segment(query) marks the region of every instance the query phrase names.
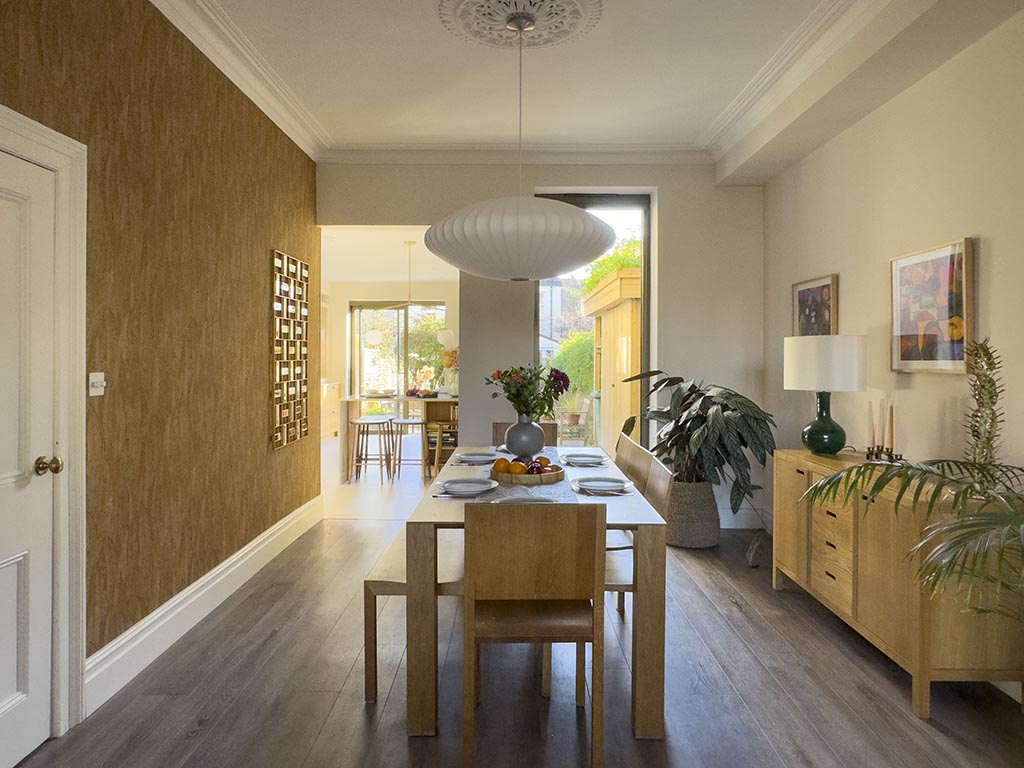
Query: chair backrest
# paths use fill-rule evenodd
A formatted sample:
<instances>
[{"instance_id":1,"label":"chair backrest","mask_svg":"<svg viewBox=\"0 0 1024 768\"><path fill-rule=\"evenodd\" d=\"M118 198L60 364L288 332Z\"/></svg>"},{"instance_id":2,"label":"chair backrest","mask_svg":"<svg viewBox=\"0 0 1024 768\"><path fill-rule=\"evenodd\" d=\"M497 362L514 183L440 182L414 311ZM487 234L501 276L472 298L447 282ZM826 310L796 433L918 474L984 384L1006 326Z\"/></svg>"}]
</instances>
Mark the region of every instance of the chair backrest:
<instances>
[{"instance_id":1,"label":"chair backrest","mask_svg":"<svg viewBox=\"0 0 1024 768\"><path fill-rule=\"evenodd\" d=\"M615 463L635 485L640 493L645 492L651 465L658 460L652 453L641 446L627 435L621 432L616 447Z\"/></svg>"},{"instance_id":2,"label":"chair backrest","mask_svg":"<svg viewBox=\"0 0 1024 768\"><path fill-rule=\"evenodd\" d=\"M465 511L465 593L467 600L559 600L600 599L603 593L605 572L606 504L466 504Z\"/></svg>"},{"instance_id":3,"label":"chair backrest","mask_svg":"<svg viewBox=\"0 0 1024 768\"><path fill-rule=\"evenodd\" d=\"M661 516L667 519L672 485L674 481L674 473L669 467L656 458L651 464L644 493L645 497Z\"/></svg>"},{"instance_id":4,"label":"chair backrest","mask_svg":"<svg viewBox=\"0 0 1024 768\"><path fill-rule=\"evenodd\" d=\"M581 403L581 411L579 423L582 427L588 423L591 409L592 398L588 397L583 397Z\"/></svg>"},{"instance_id":5,"label":"chair backrest","mask_svg":"<svg viewBox=\"0 0 1024 768\"><path fill-rule=\"evenodd\" d=\"M508 428L512 426L512 422L492 422L492 438L491 445L498 446L503 444L505 440L505 434ZM539 423L545 434L545 444L548 446L553 446L557 444L558 434L558 426L556 422L552 421L541 421Z\"/></svg>"}]
</instances>

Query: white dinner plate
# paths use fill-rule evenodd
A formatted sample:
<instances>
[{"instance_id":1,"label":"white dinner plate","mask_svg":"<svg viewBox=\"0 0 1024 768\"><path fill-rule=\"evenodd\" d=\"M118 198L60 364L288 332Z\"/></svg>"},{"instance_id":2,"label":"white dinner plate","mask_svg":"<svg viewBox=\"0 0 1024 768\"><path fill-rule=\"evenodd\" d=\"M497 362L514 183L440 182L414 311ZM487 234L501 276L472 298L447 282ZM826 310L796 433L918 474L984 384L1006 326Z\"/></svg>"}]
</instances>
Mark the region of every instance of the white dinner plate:
<instances>
[{"instance_id":1,"label":"white dinner plate","mask_svg":"<svg viewBox=\"0 0 1024 768\"><path fill-rule=\"evenodd\" d=\"M537 504L554 503L553 499L541 496L518 495L516 496L510 496L495 500L493 504Z\"/></svg>"},{"instance_id":2,"label":"white dinner plate","mask_svg":"<svg viewBox=\"0 0 1024 768\"><path fill-rule=\"evenodd\" d=\"M492 463L499 457L498 454L490 452L465 452L457 455L457 460L465 464L482 465Z\"/></svg>"},{"instance_id":3,"label":"white dinner plate","mask_svg":"<svg viewBox=\"0 0 1024 768\"><path fill-rule=\"evenodd\" d=\"M465 496L469 497L479 495L497 487L498 483L493 480L482 478L459 478L440 482L435 485L443 492L455 496Z\"/></svg>"},{"instance_id":4,"label":"white dinner plate","mask_svg":"<svg viewBox=\"0 0 1024 768\"><path fill-rule=\"evenodd\" d=\"M575 480L575 484L582 490L592 493L619 493L632 486L632 483L615 477L597 477L586 477Z\"/></svg>"},{"instance_id":5,"label":"white dinner plate","mask_svg":"<svg viewBox=\"0 0 1024 768\"><path fill-rule=\"evenodd\" d=\"M579 453L568 453L561 456L563 462L579 466L598 466L604 464L604 457L599 455Z\"/></svg>"}]
</instances>

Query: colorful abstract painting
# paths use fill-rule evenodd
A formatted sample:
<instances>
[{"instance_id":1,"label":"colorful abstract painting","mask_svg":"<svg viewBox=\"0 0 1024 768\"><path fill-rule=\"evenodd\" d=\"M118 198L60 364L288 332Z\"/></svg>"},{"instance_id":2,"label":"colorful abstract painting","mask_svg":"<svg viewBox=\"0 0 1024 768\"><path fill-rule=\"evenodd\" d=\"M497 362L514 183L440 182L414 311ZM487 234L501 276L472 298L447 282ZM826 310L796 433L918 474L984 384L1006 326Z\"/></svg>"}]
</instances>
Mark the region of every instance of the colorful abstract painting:
<instances>
[{"instance_id":1,"label":"colorful abstract painting","mask_svg":"<svg viewBox=\"0 0 1024 768\"><path fill-rule=\"evenodd\" d=\"M793 284L793 306L794 322L793 335L798 336L830 335L838 332L838 274L833 274Z\"/></svg>"},{"instance_id":2,"label":"colorful abstract painting","mask_svg":"<svg viewBox=\"0 0 1024 768\"><path fill-rule=\"evenodd\" d=\"M970 240L963 240L895 259L891 268L892 290L892 370L912 372L919 371L960 372L965 371L964 354L965 343L970 337L972 316L971 295L971 263Z\"/></svg>"}]
</instances>

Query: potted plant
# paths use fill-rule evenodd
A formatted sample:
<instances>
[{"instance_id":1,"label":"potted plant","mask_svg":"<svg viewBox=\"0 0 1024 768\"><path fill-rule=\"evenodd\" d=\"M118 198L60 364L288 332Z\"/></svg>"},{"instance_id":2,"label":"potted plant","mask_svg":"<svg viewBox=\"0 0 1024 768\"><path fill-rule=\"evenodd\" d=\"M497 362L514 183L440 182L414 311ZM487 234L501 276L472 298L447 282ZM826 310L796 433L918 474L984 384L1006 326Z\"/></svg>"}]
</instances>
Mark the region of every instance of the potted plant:
<instances>
[{"instance_id":1,"label":"potted plant","mask_svg":"<svg viewBox=\"0 0 1024 768\"><path fill-rule=\"evenodd\" d=\"M999 376L1001 360L987 340L967 346L965 354L969 383L975 405L967 419L968 442L963 459L937 459L920 462L900 461L894 462L874 461L848 468L815 483L804 496L812 503L844 497L847 501L857 492L872 498L891 485L895 490L897 515L901 503L925 507L928 523L913 553L922 555L917 579L933 595L951 586L964 610L1000 614L1024 622L1024 467L998 463L997 447L1002 416L998 403L1003 388ZM939 507L943 514L933 520Z\"/></svg>"},{"instance_id":2,"label":"potted plant","mask_svg":"<svg viewBox=\"0 0 1024 768\"><path fill-rule=\"evenodd\" d=\"M730 507L735 515L745 499L753 499L753 492L761 487L752 484L750 454L762 468L775 447L773 417L748 398L728 388L665 374L661 371L650 371L631 377L625 381L654 379L645 398L649 409L638 416L660 423L653 452L673 470L675 476L668 510L666 538L670 545L688 547L709 547L718 544L720 523L712 485L731 482ZM747 553L748 563L752 563L757 547L767 533L763 527L755 534ZM638 417L633 416L624 423L623 432L630 434Z\"/></svg>"},{"instance_id":3,"label":"potted plant","mask_svg":"<svg viewBox=\"0 0 1024 768\"><path fill-rule=\"evenodd\" d=\"M563 415L564 423L570 426L576 426L580 423L580 419L583 414L583 406L584 396L582 392L575 390L571 390L561 397L558 403L558 411Z\"/></svg>"},{"instance_id":4,"label":"potted plant","mask_svg":"<svg viewBox=\"0 0 1024 768\"><path fill-rule=\"evenodd\" d=\"M492 399L503 395L517 412L517 421L505 432L505 447L518 457L531 458L544 449L544 432L536 420L544 417L553 418L556 400L569 390L570 382L568 375L554 367L547 371L543 365L533 364L493 372L490 377L485 377L485 384L499 387L502 392L492 392Z\"/></svg>"}]
</instances>

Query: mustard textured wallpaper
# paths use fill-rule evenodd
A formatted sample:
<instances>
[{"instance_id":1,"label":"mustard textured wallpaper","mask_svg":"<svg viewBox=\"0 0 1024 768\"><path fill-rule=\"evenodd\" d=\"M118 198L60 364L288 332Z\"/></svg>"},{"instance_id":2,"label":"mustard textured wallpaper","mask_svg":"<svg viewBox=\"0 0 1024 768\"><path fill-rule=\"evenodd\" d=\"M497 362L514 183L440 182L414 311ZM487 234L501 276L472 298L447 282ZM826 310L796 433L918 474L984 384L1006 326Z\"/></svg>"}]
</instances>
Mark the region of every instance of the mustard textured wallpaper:
<instances>
[{"instance_id":1,"label":"mustard textured wallpaper","mask_svg":"<svg viewBox=\"0 0 1024 768\"><path fill-rule=\"evenodd\" d=\"M0 0L0 103L88 145L88 368L108 373L106 396L88 399L87 443L88 653L96 651L319 492L319 445L315 435L275 452L270 443L272 249L277 248L311 264L311 297L320 296L320 245L316 224L315 164L146 0ZM319 336L319 300L310 301L310 338ZM319 344L310 344L310 380L319 381ZM309 422L319 424L319 397L311 396Z\"/></svg>"}]
</instances>

